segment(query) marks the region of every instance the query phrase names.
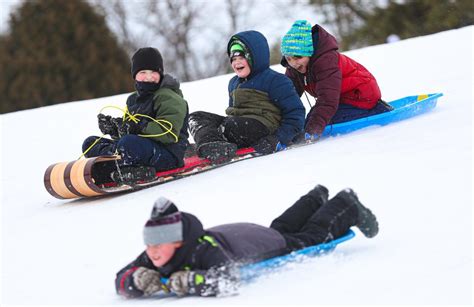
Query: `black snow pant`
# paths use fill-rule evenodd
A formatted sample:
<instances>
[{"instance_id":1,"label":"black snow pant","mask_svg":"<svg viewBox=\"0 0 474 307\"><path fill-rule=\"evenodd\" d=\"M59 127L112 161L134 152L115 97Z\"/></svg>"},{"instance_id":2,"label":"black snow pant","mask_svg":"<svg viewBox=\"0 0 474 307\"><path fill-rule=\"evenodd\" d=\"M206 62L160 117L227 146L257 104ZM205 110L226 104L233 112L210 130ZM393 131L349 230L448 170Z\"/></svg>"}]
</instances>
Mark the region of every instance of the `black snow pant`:
<instances>
[{"instance_id":1,"label":"black snow pant","mask_svg":"<svg viewBox=\"0 0 474 307\"><path fill-rule=\"evenodd\" d=\"M223 141L236 144L238 148L253 146L261 138L270 134L269 130L266 126L256 119L243 117L233 116L226 117L211 113L202 111L198 111L190 114L189 121L189 128L197 146L207 143L219 141Z\"/></svg>"},{"instance_id":2,"label":"black snow pant","mask_svg":"<svg viewBox=\"0 0 474 307\"><path fill-rule=\"evenodd\" d=\"M356 224L358 215L358 211L355 203L348 198L346 192L341 192L327 202L318 197L313 196L310 192L303 196L292 206L272 222L270 227L280 232L285 239L289 250L298 250L310 246L331 241L346 234L351 226Z\"/></svg>"}]
</instances>

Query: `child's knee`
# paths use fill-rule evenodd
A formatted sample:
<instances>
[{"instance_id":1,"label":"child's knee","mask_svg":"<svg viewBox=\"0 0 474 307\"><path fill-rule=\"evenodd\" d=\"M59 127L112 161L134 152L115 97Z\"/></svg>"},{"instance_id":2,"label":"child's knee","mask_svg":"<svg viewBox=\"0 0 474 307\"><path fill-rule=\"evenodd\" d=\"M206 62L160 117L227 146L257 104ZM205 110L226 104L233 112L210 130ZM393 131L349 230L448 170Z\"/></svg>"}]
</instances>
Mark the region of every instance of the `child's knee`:
<instances>
[{"instance_id":1,"label":"child's knee","mask_svg":"<svg viewBox=\"0 0 474 307\"><path fill-rule=\"evenodd\" d=\"M149 149L149 143L148 145L149 140L143 138L136 135L129 134L131 135L126 135L121 138L117 143L117 150L122 157L125 164L141 164L147 159L143 158L148 155Z\"/></svg>"},{"instance_id":2,"label":"child's knee","mask_svg":"<svg viewBox=\"0 0 474 307\"><path fill-rule=\"evenodd\" d=\"M220 127L222 133L227 136L238 134L242 133L238 120L237 122L234 117L226 117Z\"/></svg>"},{"instance_id":3,"label":"child's knee","mask_svg":"<svg viewBox=\"0 0 474 307\"><path fill-rule=\"evenodd\" d=\"M82 151L84 152L99 138L96 136L89 136L89 137L85 139L82 145Z\"/></svg>"},{"instance_id":4,"label":"child's knee","mask_svg":"<svg viewBox=\"0 0 474 307\"><path fill-rule=\"evenodd\" d=\"M205 115L209 114L208 112L202 111L197 111L193 112L189 114L189 118L199 118L204 116Z\"/></svg>"},{"instance_id":5,"label":"child's knee","mask_svg":"<svg viewBox=\"0 0 474 307\"><path fill-rule=\"evenodd\" d=\"M141 137L132 134L128 134L120 138L117 143L118 147L126 147L124 148L132 147L137 146L135 145L141 141Z\"/></svg>"}]
</instances>

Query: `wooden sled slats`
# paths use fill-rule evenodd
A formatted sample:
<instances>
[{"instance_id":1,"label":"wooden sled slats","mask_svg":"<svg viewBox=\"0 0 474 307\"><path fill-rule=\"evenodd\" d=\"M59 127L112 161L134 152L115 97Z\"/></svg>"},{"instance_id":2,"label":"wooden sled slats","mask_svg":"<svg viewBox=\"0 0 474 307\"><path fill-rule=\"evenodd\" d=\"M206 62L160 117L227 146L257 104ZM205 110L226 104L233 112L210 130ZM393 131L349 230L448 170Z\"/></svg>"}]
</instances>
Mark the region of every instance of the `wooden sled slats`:
<instances>
[{"instance_id":1,"label":"wooden sled slats","mask_svg":"<svg viewBox=\"0 0 474 307\"><path fill-rule=\"evenodd\" d=\"M60 199L67 199L83 197L97 196L107 193L95 184L92 172L92 168L95 163L114 160L118 159L120 157L112 156L102 156L100 157L89 158L68 162L63 162L51 165L47 169L44 176L44 184L48 192L53 196Z\"/></svg>"},{"instance_id":2,"label":"wooden sled slats","mask_svg":"<svg viewBox=\"0 0 474 307\"><path fill-rule=\"evenodd\" d=\"M76 198L81 196L75 194L68 189L64 180L64 176L65 170L69 162L62 162L49 166L45 173L44 180L45 186L48 192L52 195L58 198L63 199Z\"/></svg>"}]
</instances>

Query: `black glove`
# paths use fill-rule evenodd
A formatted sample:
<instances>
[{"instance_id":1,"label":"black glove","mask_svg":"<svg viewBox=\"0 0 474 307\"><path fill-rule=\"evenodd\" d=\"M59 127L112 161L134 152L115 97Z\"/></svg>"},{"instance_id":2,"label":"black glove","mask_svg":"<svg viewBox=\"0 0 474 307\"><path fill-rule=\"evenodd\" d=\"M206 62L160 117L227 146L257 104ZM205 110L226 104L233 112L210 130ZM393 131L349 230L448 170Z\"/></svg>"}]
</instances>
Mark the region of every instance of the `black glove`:
<instances>
[{"instance_id":1,"label":"black glove","mask_svg":"<svg viewBox=\"0 0 474 307\"><path fill-rule=\"evenodd\" d=\"M287 147L285 145L281 144L277 137L274 135L269 135L260 139L253 147L257 153L264 154L264 155L273 153L282 150L283 150Z\"/></svg>"},{"instance_id":2,"label":"black glove","mask_svg":"<svg viewBox=\"0 0 474 307\"><path fill-rule=\"evenodd\" d=\"M97 117L98 119L98 125L100 130L103 134L107 134L111 136L113 140L114 139L117 139L119 135L118 132L116 123L114 122L115 118L113 118L110 116L99 113Z\"/></svg>"},{"instance_id":3,"label":"black glove","mask_svg":"<svg viewBox=\"0 0 474 307\"><path fill-rule=\"evenodd\" d=\"M147 124L147 121L143 120L142 120L137 123L134 123L136 122L129 120L131 121L128 121L117 123L117 127L119 136L122 137L125 135L130 134L136 134L134 135L141 133L141 132Z\"/></svg>"},{"instance_id":4,"label":"black glove","mask_svg":"<svg viewBox=\"0 0 474 307\"><path fill-rule=\"evenodd\" d=\"M167 290L166 286L161 282L161 276L159 272L154 270L143 267L139 267L133 274L133 281L135 285L139 290L143 291L146 296L151 295L162 290Z\"/></svg>"}]
</instances>

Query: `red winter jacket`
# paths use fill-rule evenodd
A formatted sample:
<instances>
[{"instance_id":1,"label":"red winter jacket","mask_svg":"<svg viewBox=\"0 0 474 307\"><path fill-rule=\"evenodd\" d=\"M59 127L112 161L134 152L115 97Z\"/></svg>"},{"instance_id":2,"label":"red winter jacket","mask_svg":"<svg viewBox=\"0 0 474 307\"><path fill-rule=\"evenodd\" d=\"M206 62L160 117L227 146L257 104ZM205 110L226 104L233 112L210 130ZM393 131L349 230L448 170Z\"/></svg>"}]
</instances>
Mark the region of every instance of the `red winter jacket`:
<instances>
[{"instance_id":1,"label":"red winter jacket","mask_svg":"<svg viewBox=\"0 0 474 307\"><path fill-rule=\"evenodd\" d=\"M338 107L339 103L349 104L362 109L369 109L373 108L381 97L381 93L375 78L366 68L352 59L338 52L338 44L335 38L321 27L316 24L312 29L313 42L315 53L310 59L307 72L303 75L289 65L283 56L281 64L286 67L286 74L292 81L300 97L306 91L318 100L308 115L306 129L308 132L308 126L312 126L309 132L321 134L324 129L336 112Z\"/></svg>"}]
</instances>

